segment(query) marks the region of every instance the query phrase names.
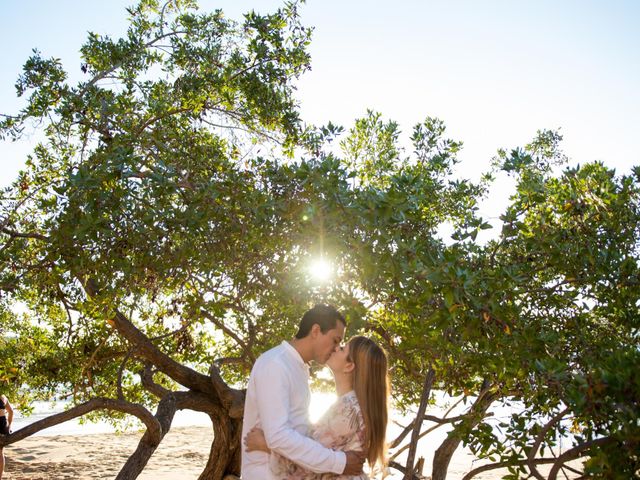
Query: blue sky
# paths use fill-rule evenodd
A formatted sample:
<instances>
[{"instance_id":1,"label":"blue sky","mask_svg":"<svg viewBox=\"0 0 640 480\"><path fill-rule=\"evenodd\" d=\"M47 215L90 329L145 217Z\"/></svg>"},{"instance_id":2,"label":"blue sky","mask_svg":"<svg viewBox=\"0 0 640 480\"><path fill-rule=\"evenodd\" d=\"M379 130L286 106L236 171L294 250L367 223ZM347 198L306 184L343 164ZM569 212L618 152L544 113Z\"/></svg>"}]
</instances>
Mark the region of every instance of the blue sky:
<instances>
[{"instance_id":1,"label":"blue sky","mask_svg":"<svg viewBox=\"0 0 640 480\"><path fill-rule=\"evenodd\" d=\"M562 128L564 150L575 164L599 159L623 173L640 162L636 141L640 134L640 1L544 0L432 0L418 1L310 0L301 8L303 23L316 27L311 48L312 68L298 84L303 119L315 123L335 122L347 127L370 107L399 122L407 137L413 125L428 115L444 119L450 137L464 141L462 172L472 177L487 169L496 148L523 145L541 128ZM58 56L74 80L80 78L78 50L89 30L104 34L120 35L126 28L126 7L132 1L60 0L55 2L40 0L0 1L4 46L0 61L0 113L13 113L18 107L13 84L32 48L39 48L45 56ZM1 172L0 185L7 185L18 171L34 141L33 136L18 144L0 143ZM281 4L271 0L204 0L199 3L203 9L222 8L229 17L237 18L250 7L267 12Z\"/></svg>"}]
</instances>

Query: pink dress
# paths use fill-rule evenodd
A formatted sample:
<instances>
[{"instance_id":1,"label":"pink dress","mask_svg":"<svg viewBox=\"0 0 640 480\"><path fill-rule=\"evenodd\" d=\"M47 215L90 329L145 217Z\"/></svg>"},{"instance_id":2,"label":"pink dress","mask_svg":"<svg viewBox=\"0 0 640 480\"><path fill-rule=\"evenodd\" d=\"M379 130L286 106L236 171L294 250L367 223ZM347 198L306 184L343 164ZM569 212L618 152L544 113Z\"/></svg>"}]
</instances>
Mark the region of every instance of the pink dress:
<instances>
[{"instance_id":1,"label":"pink dress","mask_svg":"<svg viewBox=\"0 0 640 480\"><path fill-rule=\"evenodd\" d=\"M358 401L353 390L338 398L337 400L311 429L310 436L327 448L343 451L363 451L364 439L364 421ZM308 471L276 453L272 453L270 457L270 467L275 478L286 480L368 480L369 476L364 473L358 476L339 475L332 473L315 473Z\"/></svg>"}]
</instances>

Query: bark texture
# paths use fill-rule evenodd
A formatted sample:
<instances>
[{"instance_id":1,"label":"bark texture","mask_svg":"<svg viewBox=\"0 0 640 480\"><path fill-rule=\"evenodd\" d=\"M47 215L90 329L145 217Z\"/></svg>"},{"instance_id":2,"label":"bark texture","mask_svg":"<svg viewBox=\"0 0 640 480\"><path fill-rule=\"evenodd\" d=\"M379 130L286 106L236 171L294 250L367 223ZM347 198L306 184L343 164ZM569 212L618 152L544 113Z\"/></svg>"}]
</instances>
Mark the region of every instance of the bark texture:
<instances>
[{"instance_id":1,"label":"bark texture","mask_svg":"<svg viewBox=\"0 0 640 480\"><path fill-rule=\"evenodd\" d=\"M452 457L462 440L454 429L435 452L433 463L432 480L445 480L447 475L449 465ZM488 409L496 398L495 395L485 390L484 392L480 394L472 406L469 410L467 419L463 420L473 427L480 423L485 416Z\"/></svg>"}]
</instances>

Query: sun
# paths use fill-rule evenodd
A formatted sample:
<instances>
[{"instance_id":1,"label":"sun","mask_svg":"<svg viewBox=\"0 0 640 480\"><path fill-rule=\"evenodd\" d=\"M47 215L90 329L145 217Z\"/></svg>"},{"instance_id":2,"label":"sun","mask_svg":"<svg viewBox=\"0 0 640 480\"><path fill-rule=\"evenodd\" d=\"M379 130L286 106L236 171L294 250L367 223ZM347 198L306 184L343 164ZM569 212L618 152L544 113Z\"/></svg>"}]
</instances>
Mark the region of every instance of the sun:
<instances>
[{"instance_id":1,"label":"sun","mask_svg":"<svg viewBox=\"0 0 640 480\"><path fill-rule=\"evenodd\" d=\"M316 281L322 283L328 282L332 275L332 266L329 262L324 259L316 259L311 263L309 268L309 272L312 278Z\"/></svg>"}]
</instances>

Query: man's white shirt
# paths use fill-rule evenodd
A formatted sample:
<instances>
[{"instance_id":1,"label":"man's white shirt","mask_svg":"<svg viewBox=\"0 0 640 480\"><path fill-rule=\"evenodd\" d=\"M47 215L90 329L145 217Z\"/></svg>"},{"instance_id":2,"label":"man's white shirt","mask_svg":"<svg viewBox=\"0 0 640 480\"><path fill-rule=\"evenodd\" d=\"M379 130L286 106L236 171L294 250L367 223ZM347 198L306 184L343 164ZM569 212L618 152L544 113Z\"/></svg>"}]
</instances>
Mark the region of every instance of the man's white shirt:
<instances>
[{"instance_id":1,"label":"man's white shirt","mask_svg":"<svg viewBox=\"0 0 640 480\"><path fill-rule=\"evenodd\" d=\"M266 352L257 359L251 372L245 400L242 439L254 427L260 427L264 432L267 443L271 450L276 452L308 470L319 473L342 473L346 464L346 453L325 448L319 443L307 437L310 425L309 418L310 393L309 386L309 368L300 355L286 340L280 345ZM276 480L269 468L269 454L260 451L246 452L243 442L242 459L242 480Z\"/></svg>"}]
</instances>

